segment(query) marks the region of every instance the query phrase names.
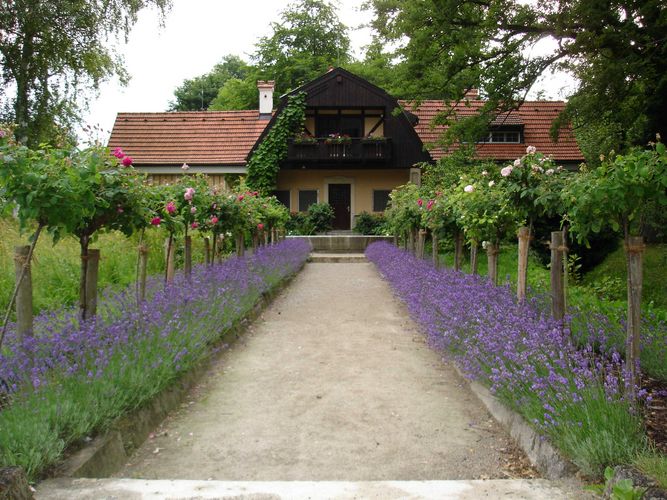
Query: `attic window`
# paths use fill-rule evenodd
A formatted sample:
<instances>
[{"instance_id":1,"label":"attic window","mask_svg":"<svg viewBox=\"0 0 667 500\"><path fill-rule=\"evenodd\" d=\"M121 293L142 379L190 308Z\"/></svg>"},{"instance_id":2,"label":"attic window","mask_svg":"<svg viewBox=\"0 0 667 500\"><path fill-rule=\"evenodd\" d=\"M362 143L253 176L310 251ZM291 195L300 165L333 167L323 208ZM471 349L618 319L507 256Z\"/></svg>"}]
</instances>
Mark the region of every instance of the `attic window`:
<instances>
[{"instance_id":1,"label":"attic window","mask_svg":"<svg viewBox=\"0 0 667 500\"><path fill-rule=\"evenodd\" d=\"M518 144L523 142L523 135L521 127L505 127L499 128L491 129L487 135L478 141L480 143L511 143Z\"/></svg>"}]
</instances>

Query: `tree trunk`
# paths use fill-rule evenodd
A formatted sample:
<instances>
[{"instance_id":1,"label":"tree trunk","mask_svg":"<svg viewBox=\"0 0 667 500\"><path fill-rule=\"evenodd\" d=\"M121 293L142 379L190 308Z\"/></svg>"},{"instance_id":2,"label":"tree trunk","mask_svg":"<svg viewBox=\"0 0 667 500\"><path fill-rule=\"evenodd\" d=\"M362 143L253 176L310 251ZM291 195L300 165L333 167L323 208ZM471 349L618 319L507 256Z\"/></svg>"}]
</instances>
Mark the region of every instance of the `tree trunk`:
<instances>
[{"instance_id":1,"label":"tree trunk","mask_svg":"<svg viewBox=\"0 0 667 500\"><path fill-rule=\"evenodd\" d=\"M563 320L565 313L565 305L563 281L563 257L565 248L564 245L564 233L560 231L551 232L551 243L550 247L551 251L550 276L551 285L552 311L553 318L559 321Z\"/></svg>"},{"instance_id":2,"label":"tree trunk","mask_svg":"<svg viewBox=\"0 0 667 500\"><path fill-rule=\"evenodd\" d=\"M528 250L529 249L530 233L529 227L519 227L518 236L518 266L517 289L517 298L520 303L524 302L526 297L527 285Z\"/></svg>"},{"instance_id":3,"label":"tree trunk","mask_svg":"<svg viewBox=\"0 0 667 500\"><path fill-rule=\"evenodd\" d=\"M148 246L143 244L139 246L139 277L138 275L139 283L139 294L138 298L140 302L145 301L146 295L147 264L148 262Z\"/></svg>"},{"instance_id":4,"label":"tree trunk","mask_svg":"<svg viewBox=\"0 0 667 500\"><path fill-rule=\"evenodd\" d=\"M31 246L17 246L15 249L15 274L17 287L16 302L16 327L18 339L20 343L24 337L32 337L33 329L33 301L32 290L31 265L29 258L31 251Z\"/></svg>"},{"instance_id":5,"label":"tree trunk","mask_svg":"<svg viewBox=\"0 0 667 500\"><path fill-rule=\"evenodd\" d=\"M476 240L472 240L470 246L470 264L471 274L478 274L478 243Z\"/></svg>"},{"instance_id":6,"label":"tree trunk","mask_svg":"<svg viewBox=\"0 0 667 500\"><path fill-rule=\"evenodd\" d=\"M499 245L489 242L486 247L487 257L488 276L491 282L496 286L498 282L498 266L497 266L499 250Z\"/></svg>"},{"instance_id":7,"label":"tree trunk","mask_svg":"<svg viewBox=\"0 0 667 500\"><path fill-rule=\"evenodd\" d=\"M432 238L432 259L433 265L437 270L439 267L439 243L438 239L437 234L434 230L431 234Z\"/></svg>"},{"instance_id":8,"label":"tree trunk","mask_svg":"<svg viewBox=\"0 0 667 500\"><path fill-rule=\"evenodd\" d=\"M192 237L186 234L184 240L184 273L186 277L190 277L192 273Z\"/></svg>"},{"instance_id":9,"label":"tree trunk","mask_svg":"<svg viewBox=\"0 0 667 500\"><path fill-rule=\"evenodd\" d=\"M628 303L626 347L626 362L629 378L628 383L632 397L636 396L639 383L640 367L640 336L641 314L641 302L643 279L642 259L645 248L642 237L626 236L625 245L627 268L627 299Z\"/></svg>"},{"instance_id":10,"label":"tree trunk","mask_svg":"<svg viewBox=\"0 0 667 500\"><path fill-rule=\"evenodd\" d=\"M454 267L456 271L460 271L462 266L462 261L464 241L463 234L458 230L455 235L455 248L454 263Z\"/></svg>"}]
</instances>

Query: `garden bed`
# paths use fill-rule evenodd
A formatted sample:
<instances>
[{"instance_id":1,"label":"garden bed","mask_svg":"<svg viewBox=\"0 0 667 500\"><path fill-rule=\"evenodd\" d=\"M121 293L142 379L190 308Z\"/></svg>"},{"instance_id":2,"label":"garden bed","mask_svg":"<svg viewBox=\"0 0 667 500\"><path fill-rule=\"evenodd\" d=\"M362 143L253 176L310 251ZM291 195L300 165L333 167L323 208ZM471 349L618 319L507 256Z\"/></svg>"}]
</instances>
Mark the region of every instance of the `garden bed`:
<instances>
[{"instance_id":1,"label":"garden bed","mask_svg":"<svg viewBox=\"0 0 667 500\"><path fill-rule=\"evenodd\" d=\"M56 463L67 449L82 445L90 436L105 432L122 415L141 408L213 352L212 344L252 311L258 301L299 269L307 259L309 250L304 242L286 241L274 246L262 247L253 257L229 259L221 265L197 267L189 279L180 275L167 288L157 278L151 282L147 301L137 306L132 288L106 297L95 320L80 324L75 311L66 310L43 315L35 321L35 337L19 345L11 334L0 360L0 376L8 386L11 404L0 413L0 466L22 466L33 480Z\"/></svg>"}]
</instances>

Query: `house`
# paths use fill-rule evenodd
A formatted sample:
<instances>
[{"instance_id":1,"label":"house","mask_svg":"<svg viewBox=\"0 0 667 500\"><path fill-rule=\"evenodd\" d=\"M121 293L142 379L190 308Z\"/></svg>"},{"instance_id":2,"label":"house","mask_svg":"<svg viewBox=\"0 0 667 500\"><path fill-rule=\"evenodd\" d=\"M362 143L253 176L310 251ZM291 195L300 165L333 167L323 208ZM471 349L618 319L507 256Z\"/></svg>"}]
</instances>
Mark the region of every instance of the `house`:
<instances>
[{"instance_id":1,"label":"house","mask_svg":"<svg viewBox=\"0 0 667 500\"><path fill-rule=\"evenodd\" d=\"M443 128L431 126L434 117L446 104L442 101L427 100L414 108L404 101L399 101L375 85L341 68L335 68L292 92L306 92L306 118L304 135L289 140L287 158L282 162L277 181L276 196L293 212L306 210L312 203L327 202L334 208L336 229L351 229L355 215L364 212L383 212L392 189L409 181L420 182L420 164L436 160L448 152L435 144ZM133 158L136 168L146 172L157 182L165 182L182 173L180 166L187 162L189 173L202 172L208 175L211 183L226 187L226 176L246 173L247 159L271 128L290 94L281 97L278 107L273 111L273 82L259 81L260 109L256 111L215 111L147 113L118 113L109 142L110 147L120 147ZM480 157L503 161L513 160L525 153L526 145L533 145L562 164L579 164L583 158L570 129L562 130L557 143L548 135L551 124L565 104L561 102L525 102L518 110L502 114L495 119L488 135L475 146ZM473 91L467 95L468 103L459 107L458 114L474 113L483 103Z\"/></svg>"}]
</instances>

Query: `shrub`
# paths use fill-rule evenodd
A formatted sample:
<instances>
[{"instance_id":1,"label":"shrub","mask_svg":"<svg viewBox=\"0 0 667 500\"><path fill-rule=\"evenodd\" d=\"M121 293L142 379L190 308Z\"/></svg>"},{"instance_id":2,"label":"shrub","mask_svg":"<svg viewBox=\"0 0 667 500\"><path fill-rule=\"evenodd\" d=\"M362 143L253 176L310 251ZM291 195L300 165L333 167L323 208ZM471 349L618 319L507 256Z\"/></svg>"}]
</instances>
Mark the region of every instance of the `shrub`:
<instances>
[{"instance_id":1,"label":"shrub","mask_svg":"<svg viewBox=\"0 0 667 500\"><path fill-rule=\"evenodd\" d=\"M312 225L305 212L292 212L285 226L286 231L291 235L308 235L313 233L313 229Z\"/></svg>"},{"instance_id":2,"label":"shrub","mask_svg":"<svg viewBox=\"0 0 667 500\"><path fill-rule=\"evenodd\" d=\"M384 215L379 214L377 215L366 212L362 212L356 215L354 231L364 235L383 235L385 230L384 226L386 221Z\"/></svg>"},{"instance_id":3,"label":"shrub","mask_svg":"<svg viewBox=\"0 0 667 500\"><path fill-rule=\"evenodd\" d=\"M312 226L313 233L324 233L331 230L333 226L334 214L333 208L326 202L313 204L308 208L307 215L308 220Z\"/></svg>"}]
</instances>

